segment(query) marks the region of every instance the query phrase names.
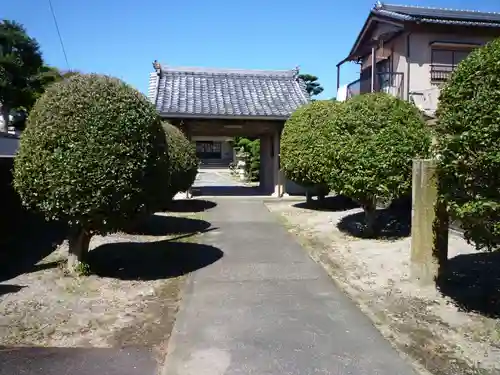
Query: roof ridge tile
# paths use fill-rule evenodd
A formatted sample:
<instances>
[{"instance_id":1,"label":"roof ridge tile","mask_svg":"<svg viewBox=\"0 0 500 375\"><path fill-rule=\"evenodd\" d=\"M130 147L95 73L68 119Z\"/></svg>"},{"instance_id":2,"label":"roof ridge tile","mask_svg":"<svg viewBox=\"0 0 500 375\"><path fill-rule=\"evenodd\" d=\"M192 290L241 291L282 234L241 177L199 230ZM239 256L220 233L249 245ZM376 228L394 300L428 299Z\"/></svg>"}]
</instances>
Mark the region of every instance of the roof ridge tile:
<instances>
[{"instance_id":1,"label":"roof ridge tile","mask_svg":"<svg viewBox=\"0 0 500 375\"><path fill-rule=\"evenodd\" d=\"M387 10L386 7L398 7L410 9L418 9L435 10L448 11L468 13L488 14L495 15L500 15L500 12L490 11L484 11L468 9L447 8L439 7L422 6L416 5L390 4L381 2L377 2L375 6L376 9L382 9Z\"/></svg>"},{"instance_id":2,"label":"roof ridge tile","mask_svg":"<svg viewBox=\"0 0 500 375\"><path fill-rule=\"evenodd\" d=\"M182 66L177 67L171 66L162 66L161 69L162 73L175 72L197 73L206 74L214 74L237 75L267 76L277 76L290 77L296 74L296 69L282 70L274 70L252 69L223 68L192 67Z\"/></svg>"}]
</instances>

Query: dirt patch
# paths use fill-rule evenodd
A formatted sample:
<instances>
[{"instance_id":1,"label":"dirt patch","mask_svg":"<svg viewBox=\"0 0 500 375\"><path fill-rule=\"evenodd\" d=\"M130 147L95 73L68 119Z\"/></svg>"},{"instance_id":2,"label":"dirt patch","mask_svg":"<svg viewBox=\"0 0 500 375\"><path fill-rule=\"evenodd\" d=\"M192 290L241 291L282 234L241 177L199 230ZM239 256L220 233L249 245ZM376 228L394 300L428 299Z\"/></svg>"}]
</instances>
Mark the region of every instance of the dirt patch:
<instances>
[{"instance_id":1,"label":"dirt patch","mask_svg":"<svg viewBox=\"0 0 500 375\"><path fill-rule=\"evenodd\" d=\"M163 351L173 326L185 278L188 273L214 262L220 257L220 250L209 246L196 243L196 233L208 230L209 224L192 213L158 214L151 218L152 222L141 225L127 233L118 233L106 236L97 236L92 239L89 260L92 275L85 277L75 277L67 276L64 269L64 260L67 249L67 241L63 242L48 254L25 247L21 250L44 254L39 259L22 267L0 264L0 346L94 347L147 346Z\"/></svg>"},{"instance_id":2,"label":"dirt patch","mask_svg":"<svg viewBox=\"0 0 500 375\"><path fill-rule=\"evenodd\" d=\"M266 202L269 209L279 215L308 251L313 259L322 265L332 277L374 322L383 334L399 349L418 362L418 366L438 375L500 374L500 323L495 309L497 298L492 302L490 296L498 297L498 290L494 290L496 279L479 293L477 286L481 281L479 277L472 278L460 277L466 272L454 265L459 259L463 265L465 257L469 261L479 256L459 235L450 234L449 245L450 265L455 268L446 271L445 281L437 281L440 288L420 286L410 278L410 239L404 235L404 231L398 230L398 235L382 240L357 238L349 234L345 227L346 222L353 222L360 212L359 208L347 207L343 210L338 207L334 210L309 209L304 206L284 201ZM484 255L488 261L466 263L488 268L481 268L482 272L476 269L476 273L485 273L499 275L500 270L492 266L492 256ZM465 299L464 295L474 295L473 299ZM471 283L477 288L467 288L467 283ZM470 289L467 294L462 289Z\"/></svg>"}]
</instances>

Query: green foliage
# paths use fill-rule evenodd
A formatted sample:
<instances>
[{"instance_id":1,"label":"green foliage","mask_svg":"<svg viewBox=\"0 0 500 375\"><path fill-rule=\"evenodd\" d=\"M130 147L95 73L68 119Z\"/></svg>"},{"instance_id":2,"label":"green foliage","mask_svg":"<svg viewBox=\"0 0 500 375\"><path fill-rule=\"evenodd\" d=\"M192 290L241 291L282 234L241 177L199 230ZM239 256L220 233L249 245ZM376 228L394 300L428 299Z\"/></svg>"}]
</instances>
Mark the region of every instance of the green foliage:
<instances>
[{"instance_id":1,"label":"green foliage","mask_svg":"<svg viewBox=\"0 0 500 375\"><path fill-rule=\"evenodd\" d=\"M287 178L306 187L312 187L316 185L329 184L334 161L336 142L336 134L342 134L336 130L343 115L343 106L337 102L329 101L315 101L296 110L285 124L281 139L280 160L282 169Z\"/></svg>"},{"instance_id":2,"label":"green foliage","mask_svg":"<svg viewBox=\"0 0 500 375\"><path fill-rule=\"evenodd\" d=\"M89 264L84 262L81 262L77 264L75 268L76 274L79 276L90 276L92 272Z\"/></svg>"},{"instance_id":3,"label":"green foliage","mask_svg":"<svg viewBox=\"0 0 500 375\"><path fill-rule=\"evenodd\" d=\"M28 108L33 102L33 94L34 86L43 64L42 58L37 41L27 35L25 28L20 24L13 21L4 20L0 22L0 102L3 106L3 115L5 120L12 109L23 106Z\"/></svg>"},{"instance_id":4,"label":"green foliage","mask_svg":"<svg viewBox=\"0 0 500 375\"><path fill-rule=\"evenodd\" d=\"M384 93L372 93L358 96L346 102L343 116L344 126L333 142L337 142L337 150L335 168L332 172L332 189L357 201L368 211L373 210L377 202L389 202L406 194L411 191L412 159L418 157L428 157L431 139L430 134L421 115L416 107L410 103Z\"/></svg>"},{"instance_id":5,"label":"green foliage","mask_svg":"<svg viewBox=\"0 0 500 375\"><path fill-rule=\"evenodd\" d=\"M169 198L174 196L179 192L187 191L193 184L197 175L199 162L196 153L196 148L184 135L180 129L166 122L161 125L166 135L166 140L169 151L170 159L170 173L171 177L168 195Z\"/></svg>"},{"instance_id":6,"label":"green foliage","mask_svg":"<svg viewBox=\"0 0 500 375\"><path fill-rule=\"evenodd\" d=\"M307 74L300 74L298 77L304 81L306 85L306 89L310 96L315 96L320 94L324 89L318 81L318 77L313 75Z\"/></svg>"},{"instance_id":7,"label":"green foliage","mask_svg":"<svg viewBox=\"0 0 500 375\"><path fill-rule=\"evenodd\" d=\"M14 185L26 207L42 212L48 220L57 220L66 223L72 228L93 233L106 233L123 228L138 216L153 211L160 191L168 182L169 176L165 173L168 156L160 120L154 107L145 96L118 79L93 74L89 75L78 75L51 85L37 102L31 111L26 129L23 134L14 167Z\"/></svg>"},{"instance_id":8,"label":"green foliage","mask_svg":"<svg viewBox=\"0 0 500 375\"><path fill-rule=\"evenodd\" d=\"M260 139L250 139L242 137L235 137L233 144L233 147L238 150L244 149L242 150L248 154L248 159L246 162L246 173L249 179L254 182L259 181L260 175Z\"/></svg>"},{"instance_id":9,"label":"green foliage","mask_svg":"<svg viewBox=\"0 0 500 375\"><path fill-rule=\"evenodd\" d=\"M441 92L438 110L438 152L440 156L440 175L444 197L448 202L450 213L460 221L467 239L475 244L478 249L494 250L500 247L500 89L500 38L472 52L467 59L461 62Z\"/></svg>"},{"instance_id":10,"label":"green foliage","mask_svg":"<svg viewBox=\"0 0 500 375\"><path fill-rule=\"evenodd\" d=\"M54 83L70 77L79 73L75 71L62 71L54 67L43 65L40 69L38 73L34 75L31 79L31 85L30 96L27 97L25 102L23 108L29 110L31 107L50 85Z\"/></svg>"}]
</instances>

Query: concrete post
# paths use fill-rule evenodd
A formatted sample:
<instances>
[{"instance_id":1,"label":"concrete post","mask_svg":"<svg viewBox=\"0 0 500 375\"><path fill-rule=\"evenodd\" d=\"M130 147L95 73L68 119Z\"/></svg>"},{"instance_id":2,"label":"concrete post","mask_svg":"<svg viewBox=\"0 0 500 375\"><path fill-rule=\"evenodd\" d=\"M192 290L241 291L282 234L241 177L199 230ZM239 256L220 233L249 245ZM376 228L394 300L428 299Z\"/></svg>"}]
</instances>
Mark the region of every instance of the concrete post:
<instances>
[{"instance_id":1,"label":"concrete post","mask_svg":"<svg viewBox=\"0 0 500 375\"><path fill-rule=\"evenodd\" d=\"M447 252L448 244L448 218L445 205L438 200L439 196L439 192L438 181L436 173L437 161L433 159L418 159L413 161L412 200L411 256L411 270L412 278L416 279L423 285L429 285L433 283L438 275L439 269L446 261L448 256Z\"/></svg>"}]
</instances>

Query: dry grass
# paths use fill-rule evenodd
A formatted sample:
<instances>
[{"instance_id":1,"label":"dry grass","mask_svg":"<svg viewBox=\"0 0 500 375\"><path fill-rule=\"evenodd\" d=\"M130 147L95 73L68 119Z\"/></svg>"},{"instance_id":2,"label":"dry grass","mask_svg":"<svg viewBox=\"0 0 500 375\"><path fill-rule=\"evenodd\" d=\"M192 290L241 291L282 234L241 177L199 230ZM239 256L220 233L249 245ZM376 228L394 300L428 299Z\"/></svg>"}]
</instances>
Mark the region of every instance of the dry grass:
<instances>
[{"instance_id":1,"label":"dry grass","mask_svg":"<svg viewBox=\"0 0 500 375\"><path fill-rule=\"evenodd\" d=\"M204 245L196 244L196 234L208 228L209 224L189 212L171 214L167 217L157 214L142 228L138 228L132 233L119 233L103 237L98 235L92 239L89 261L92 274L88 276L74 277L65 274L64 261L67 245L66 241L54 247L54 238L25 241L18 237L19 249L15 248L15 241L9 244L11 252L18 251L12 256L4 256L0 265L0 346L102 347L109 347L129 345L153 347L163 351L173 326L186 274L213 261L217 255L216 250ZM26 251L25 259L20 263L17 257L21 256Z\"/></svg>"},{"instance_id":2,"label":"dry grass","mask_svg":"<svg viewBox=\"0 0 500 375\"><path fill-rule=\"evenodd\" d=\"M454 280L457 285L449 286L443 280L441 286L449 295L444 295L434 287L421 287L410 278L410 243L406 233L392 236L391 240L380 240L356 238L340 230L361 210L350 207L338 207L325 210L309 209L283 201L267 203L268 208L280 216L289 228L310 252L311 257L321 264L331 276L376 324L382 333L392 341L394 345L417 361L421 367L437 375L500 374L500 323L498 319L498 305L488 312L479 308L484 306L478 303L478 289L469 301L453 287L464 290L469 286L462 279ZM466 259L472 267L473 263L468 257L478 257L473 248L457 235L450 235L450 264ZM450 279L464 275L455 270ZM478 309L475 313L465 308L472 306ZM483 294L481 301L489 297ZM484 286L479 293L484 293ZM497 288L493 293L499 293Z\"/></svg>"}]
</instances>

